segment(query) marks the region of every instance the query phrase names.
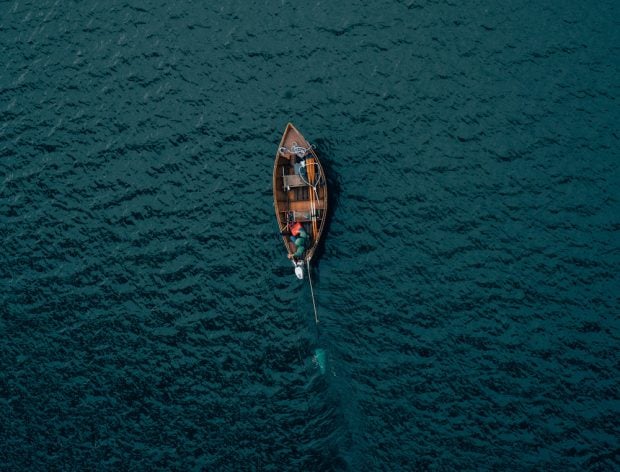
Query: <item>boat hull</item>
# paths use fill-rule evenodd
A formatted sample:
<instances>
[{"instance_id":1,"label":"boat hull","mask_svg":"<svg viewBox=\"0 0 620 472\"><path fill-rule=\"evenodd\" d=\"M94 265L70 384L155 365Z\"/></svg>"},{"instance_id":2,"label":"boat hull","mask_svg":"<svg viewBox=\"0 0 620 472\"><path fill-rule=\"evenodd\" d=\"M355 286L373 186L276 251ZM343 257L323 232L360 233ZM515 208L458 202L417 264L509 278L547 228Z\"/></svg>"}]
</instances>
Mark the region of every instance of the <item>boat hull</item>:
<instances>
[{"instance_id":1,"label":"boat hull","mask_svg":"<svg viewBox=\"0 0 620 472\"><path fill-rule=\"evenodd\" d=\"M276 152L273 174L273 189L274 207L281 236L289 258L295 262L309 262L315 254L325 226L328 208L328 192L324 170L314 149L299 131L292 124L288 123ZM304 240L304 251L300 255L299 248L299 241L296 242L294 225L298 222L307 236Z\"/></svg>"}]
</instances>

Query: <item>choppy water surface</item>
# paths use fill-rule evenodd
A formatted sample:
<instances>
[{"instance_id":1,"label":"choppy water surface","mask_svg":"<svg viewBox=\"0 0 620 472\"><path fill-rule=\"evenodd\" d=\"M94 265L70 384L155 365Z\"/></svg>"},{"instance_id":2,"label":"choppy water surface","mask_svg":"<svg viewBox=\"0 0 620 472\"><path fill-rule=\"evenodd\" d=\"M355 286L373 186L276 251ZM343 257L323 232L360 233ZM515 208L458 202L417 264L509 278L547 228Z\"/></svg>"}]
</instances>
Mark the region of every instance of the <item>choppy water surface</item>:
<instances>
[{"instance_id":1,"label":"choppy water surface","mask_svg":"<svg viewBox=\"0 0 620 472\"><path fill-rule=\"evenodd\" d=\"M3 244L0 261L0 462L3 470L609 470L619 468L619 300L618 3L383 1L371 2L85 2L20 0L0 3L0 232ZM308 285L296 281L277 236L271 196L271 169L279 135L290 120L316 145L327 170L333 198L331 221L314 277L321 327L317 336ZM328 369L323 376L311 357L318 346L327 352Z\"/></svg>"}]
</instances>

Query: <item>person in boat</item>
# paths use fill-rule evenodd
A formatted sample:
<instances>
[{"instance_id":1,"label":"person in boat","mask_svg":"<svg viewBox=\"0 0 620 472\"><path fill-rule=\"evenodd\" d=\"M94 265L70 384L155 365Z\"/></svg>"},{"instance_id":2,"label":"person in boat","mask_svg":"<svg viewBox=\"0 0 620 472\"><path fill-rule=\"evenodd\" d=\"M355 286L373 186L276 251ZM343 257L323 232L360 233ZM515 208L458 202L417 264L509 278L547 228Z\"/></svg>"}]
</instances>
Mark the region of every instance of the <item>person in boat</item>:
<instances>
[{"instance_id":1,"label":"person in boat","mask_svg":"<svg viewBox=\"0 0 620 472\"><path fill-rule=\"evenodd\" d=\"M296 260L302 258L307 244L308 235L301 224L302 223L296 222L290 227L290 239L294 244L296 246L296 250L293 254L289 254L289 258Z\"/></svg>"},{"instance_id":2,"label":"person in boat","mask_svg":"<svg viewBox=\"0 0 620 472\"><path fill-rule=\"evenodd\" d=\"M302 229L297 237L295 236L291 236L291 240L295 245L297 249L291 256L294 259L298 259L302 258L306 247L307 237L307 233Z\"/></svg>"}]
</instances>

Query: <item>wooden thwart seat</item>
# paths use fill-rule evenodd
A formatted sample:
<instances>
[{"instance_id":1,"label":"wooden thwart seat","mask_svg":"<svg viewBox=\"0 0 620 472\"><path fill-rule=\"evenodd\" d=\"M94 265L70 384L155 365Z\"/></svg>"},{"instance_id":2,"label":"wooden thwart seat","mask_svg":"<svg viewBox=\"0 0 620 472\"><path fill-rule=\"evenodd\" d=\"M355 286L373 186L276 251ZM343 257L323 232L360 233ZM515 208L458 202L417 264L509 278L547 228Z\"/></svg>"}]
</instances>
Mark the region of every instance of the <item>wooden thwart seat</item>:
<instances>
[{"instance_id":1,"label":"wooden thwart seat","mask_svg":"<svg viewBox=\"0 0 620 472\"><path fill-rule=\"evenodd\" d=\"M290 203L290 207L289 205L290 210L302 212L303 211L310 211L310 201L294 201ZM315 202L315 208L318 210L324 209L324 204L322 200L318 200L320 201Z\"/></svg>"},{"instance_id":2,"label":"wooden thwart seat","mask_svg":"<svg viewBox=\"0 0 620 472\"><path fill-rule=\"evenodd\" d=\"M300 222L305 222L312 221L312 215L310 209L306 210L290 210L288 213L292 214L292 220ZM317 220L321 220L323 216L323 209L317 209L315 217ZM284 214L283 217L284 219Z\"/></svg>"},{"instance_id":3,"label":"wooden thwart seat","mask_svg":"<svg viewBox=\"0 0 620 472\"><path fill-rule=\"evenodd\" d=\"M292 175L283 175L283 181L284 189L287 190L290 188L297 187L307 186L308 184L304 182L300 175L294 174L290 174Z\"/></svg>"},{"instance_id":4,"label":"wooden thwart seat","mask_svg":"<svg viewBox=\"0 0 620 472\"><path fill-rule=\"evenodd\" d=\"M299 221L303 222L312 220L312 214L310 205L310 201L296 201L294 202L290 202L289 211L293 216L293 221ZM316 214L315 212L315 217L320 220L323 216L323 212L325 208L323 200L319 200L315 206ZM285 210L282 214L283 221L287 212Z\"/></svg>"}]
</instances>

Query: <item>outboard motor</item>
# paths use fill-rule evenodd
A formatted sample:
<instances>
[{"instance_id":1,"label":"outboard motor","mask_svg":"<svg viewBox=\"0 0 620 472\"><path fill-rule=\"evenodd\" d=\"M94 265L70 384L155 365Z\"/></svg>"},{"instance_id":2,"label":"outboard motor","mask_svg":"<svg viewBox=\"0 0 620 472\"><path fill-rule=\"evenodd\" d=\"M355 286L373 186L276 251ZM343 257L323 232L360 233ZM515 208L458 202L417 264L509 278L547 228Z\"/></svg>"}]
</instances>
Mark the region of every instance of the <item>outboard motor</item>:
<instances>
[{"instance_id":1,"label":"outboard motor","mask_svg":"<svg viewBox=\"0 0 620 472\"><path fill-rule=\"evenodd\" d=\"M298 262L294 262L295 269L295 273L296 277L300 280L303 280L304 277L303 272L303 262L301 261L296 261Z\"/></svg>"}]
</instances>

